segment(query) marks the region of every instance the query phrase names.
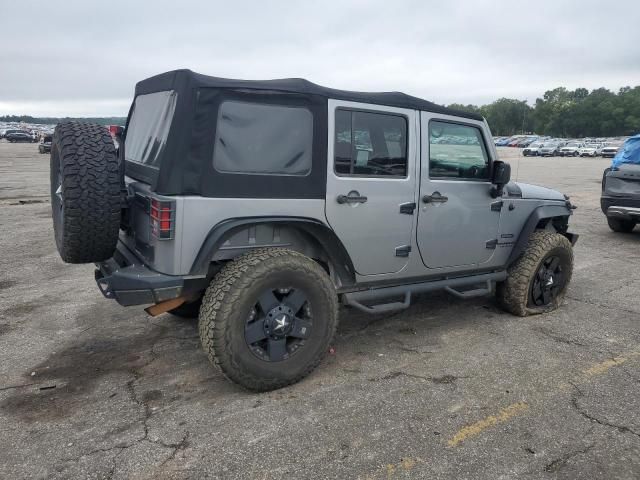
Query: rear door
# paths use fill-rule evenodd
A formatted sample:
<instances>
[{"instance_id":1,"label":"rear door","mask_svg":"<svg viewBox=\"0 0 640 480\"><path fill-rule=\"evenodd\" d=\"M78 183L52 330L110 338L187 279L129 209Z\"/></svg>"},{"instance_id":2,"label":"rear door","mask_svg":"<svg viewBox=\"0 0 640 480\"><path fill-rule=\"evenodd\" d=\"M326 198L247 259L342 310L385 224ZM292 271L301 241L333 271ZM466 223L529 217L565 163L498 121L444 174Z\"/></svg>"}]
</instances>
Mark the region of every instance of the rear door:
<instances>
[{"instance_id":1,"label":"rear door","mask_svg":"<svg viewBox=\"0 0 640 480\"><path fill-rule=\"evenodd\" d=\"M329 137L326 206L327 221L344 244L354 264L356 272L361 275L388 274L398 272L407 265L412 245L412 230L415 217L416 173L417 141L416 111L403 109L329 100Z\"/></svg>"},{"instance_id":2,"label":"rear door","mask_svg":"<svg viewBox=\"0 0 640 480\"><path fill-rule=\"evenodd\" d=\"M490 194L491 185L490 178L491 162L487 139L489 133L482 122L467 121L453 117L437 117L429 113L421 112L421 158L420 205L417 230L417 241L424 264L430 268L454 268L468 266L472 268L489 262L495 251L500 217L500 199L493 199Z\"/></svg>"}]
</instances>

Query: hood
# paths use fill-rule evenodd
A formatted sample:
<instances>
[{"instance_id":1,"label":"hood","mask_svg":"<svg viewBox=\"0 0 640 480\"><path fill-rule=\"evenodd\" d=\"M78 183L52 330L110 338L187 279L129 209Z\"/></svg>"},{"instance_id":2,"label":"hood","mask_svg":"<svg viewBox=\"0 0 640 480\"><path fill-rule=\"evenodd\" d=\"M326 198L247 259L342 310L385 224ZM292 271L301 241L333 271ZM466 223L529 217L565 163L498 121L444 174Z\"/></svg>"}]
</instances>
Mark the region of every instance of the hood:
<instances>
[{"instance_id":1,"label":"hood","mask_svg":"<svg viewBox=\"0 0 640 480\"><path fill-rule=\"evenodd\" d=\"M555 190L544 187L524 183L516 182L516 186L517 185L521 191L523 200L524 199L555 200L560 201L565 201L565 196L561 193Z\"/></svg>"}]
</instances>

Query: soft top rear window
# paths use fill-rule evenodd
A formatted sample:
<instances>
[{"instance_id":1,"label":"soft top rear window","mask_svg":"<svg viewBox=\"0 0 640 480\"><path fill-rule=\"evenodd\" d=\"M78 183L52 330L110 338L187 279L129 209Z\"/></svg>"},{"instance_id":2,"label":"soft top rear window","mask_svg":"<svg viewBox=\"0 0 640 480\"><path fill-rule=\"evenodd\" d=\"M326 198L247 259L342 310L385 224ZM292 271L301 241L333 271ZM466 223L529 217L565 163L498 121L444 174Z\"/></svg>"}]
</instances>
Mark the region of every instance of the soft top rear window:
<instances>
[{"instance_id":1,"label":"soft top rear window","mask_svg":"<svg viewBox=\"0 0 640 480\"><path fill-rule=\"evenodd\" d=\"M159 167L163 150L165 146L176 106L177 94L174 90L169 90L136 96L131 117L126 131L125 150L126 160L144 164L155 167Z\"/></svg>"}]
</instances>

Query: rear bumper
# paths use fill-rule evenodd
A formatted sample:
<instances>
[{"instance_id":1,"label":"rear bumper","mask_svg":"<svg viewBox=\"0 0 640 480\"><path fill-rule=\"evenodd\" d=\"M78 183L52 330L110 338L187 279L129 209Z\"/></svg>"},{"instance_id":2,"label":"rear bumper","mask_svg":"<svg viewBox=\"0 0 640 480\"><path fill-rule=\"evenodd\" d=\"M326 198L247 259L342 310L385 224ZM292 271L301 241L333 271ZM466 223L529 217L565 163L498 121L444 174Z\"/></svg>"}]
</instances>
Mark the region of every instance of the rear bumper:
<instances>
[{"instance_id":1,"label":"rear bumper","mask_svg":"<svg viewBox=\"0 0 640 480\"><path fill-rule=\"evenodd\" d=\"M153 304L185 295L190 295L206 288L206 278L166 275L155 271L144 265L137 256L128 249L123 243L119 242L113 257L103 262L96 263L95 279L99 289L106 298L114 299L121 305L126 306L148 304Z\"/></svg>"}]
</instances>

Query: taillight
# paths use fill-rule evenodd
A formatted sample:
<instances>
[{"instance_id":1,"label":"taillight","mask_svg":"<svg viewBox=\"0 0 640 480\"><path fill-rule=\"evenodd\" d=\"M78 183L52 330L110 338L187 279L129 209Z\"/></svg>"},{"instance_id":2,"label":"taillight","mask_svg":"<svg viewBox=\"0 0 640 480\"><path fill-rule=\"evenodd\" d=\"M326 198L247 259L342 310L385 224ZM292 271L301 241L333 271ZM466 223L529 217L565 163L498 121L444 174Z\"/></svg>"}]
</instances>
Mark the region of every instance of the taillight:
<instances>
[{"instance_id":1,"label":"taillight","mask_svg":"<svg viewBox=\"0 0 640 480\"><path fill-rule=\"evenodd\" d=\"M150 213L151 231L156 238L163 240L169 240L173 238L175 219L175 201L161 201L153 198L151 201Z\"/></svg>"}]
</instances>

